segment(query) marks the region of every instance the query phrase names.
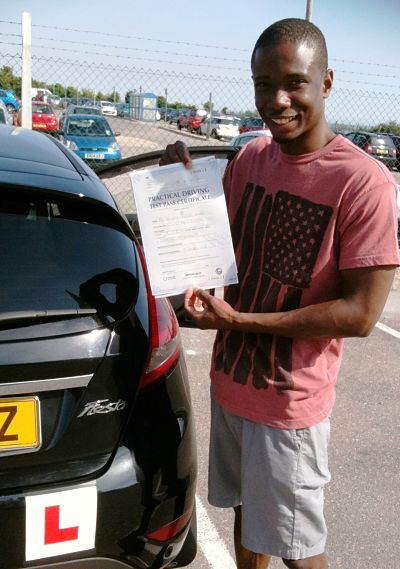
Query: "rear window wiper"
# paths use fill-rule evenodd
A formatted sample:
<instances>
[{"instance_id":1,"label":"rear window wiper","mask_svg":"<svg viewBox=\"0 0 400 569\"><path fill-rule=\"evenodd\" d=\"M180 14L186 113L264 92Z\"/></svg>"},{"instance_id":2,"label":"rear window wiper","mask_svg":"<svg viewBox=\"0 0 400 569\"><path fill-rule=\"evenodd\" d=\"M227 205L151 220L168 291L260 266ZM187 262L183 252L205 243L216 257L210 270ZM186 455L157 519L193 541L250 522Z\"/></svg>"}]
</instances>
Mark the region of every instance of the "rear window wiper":
<instances>
[{"instance_id":1,"label":"rear window wiper","mask_svg":"<svg viewBox=\"0 0 400 569\"><path fill-rule=\"evenodd\" d=\"M26 310L1 313L0 316L0 326L4 324L9 324L22 323L29 321L36 323L54 320L76 318L94 315L97 313L97 309L87 308L89 309L80 308L76 309L66 309L34 310Z\"/></svg>"}]
</instances>

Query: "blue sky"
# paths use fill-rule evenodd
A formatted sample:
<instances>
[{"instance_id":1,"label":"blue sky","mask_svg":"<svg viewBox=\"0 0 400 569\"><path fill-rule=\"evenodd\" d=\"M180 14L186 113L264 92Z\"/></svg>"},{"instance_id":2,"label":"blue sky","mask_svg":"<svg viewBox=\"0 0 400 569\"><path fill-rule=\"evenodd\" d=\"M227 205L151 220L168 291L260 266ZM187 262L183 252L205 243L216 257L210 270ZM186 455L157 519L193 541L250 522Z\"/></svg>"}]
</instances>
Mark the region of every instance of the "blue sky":
<instances>
[{"instance_id":1,"label":"blue sky","mask_svg":"<svg viewBox=\"0 0 400 569\"><path fill-rule=\"evenodd\" d=\"M246 62L256 39L263 29L275 20L288 17L305 17L306 0L249 0L242 2L227 0L204 0L197 2L178 0L167 2L158 0L138 1L127 0L86 2L79 0L15 0L3 3L0 20L20 21L22 11L31 12L33 25L78 29L145 38L139 40L38 28L34 28L34 37L36 44L56 46L54 41L35 40L35 36L100 44L164 52L159 54L139 51L125 51L133 65L134 57L164 60L179 61L188 61L187 57L176 55L183 54L218 56L221 60L208 60L213 69L236 66L244 69L248 68ZM326 35L332 68L370 73L359 77L368 82L374 82L374 75L400 76L400 36L398 27L400 20L400 1L394 0L313 0L313 20ZM59 47L92 51L108 51L103 48L94 49L77 44L58 43ZM207 49L192 44L199 44L229 47L233 50ZM400 84L390 77L381 77L378 82ZM197 57L190 65L193 72L202 61ZM10 27L0 23L0 32L10 31ZM124 48L119 53L118 61L123 63ZM364 65L343 63L342 61L356 61ZM351 81L352 73L342 77ZM244 62L233 62L229 59L240 59ZM65 51L56 54L67 56ZM163 39L174 43L162 43Z\"/></svg>"},{"instance_id":2,"label":"blue sky","mask_svg":"<svg viewBox=\"0 0 400 569\"><path fill-rule=\"evenodd\" d=\"M33 28L33 54L63 59L91 61L119 67L155 69L168 72L214 75L243 79L250 78L249 59L253 45L260 33L272 22L287 17L306 17L306 0L248 0L244 2L229 0L204 0L197 2L178 0L167 2L158 0L138 1L127 0L86 2L79 0L14 0L3 3L0 16L0 42L16 42L15 37L4 35L19 33L19 26L3 23L5 21L20 22L22 10L31 13ZM327 40L330 63L335 72L336 87L347 89L353 88L398 94L400 85L400 34L398 28L400 20L400 0L313 0L313 22L321 28ZM9 53L18 47L0 43L0 53Z\"/></svg>"}]
</instances>

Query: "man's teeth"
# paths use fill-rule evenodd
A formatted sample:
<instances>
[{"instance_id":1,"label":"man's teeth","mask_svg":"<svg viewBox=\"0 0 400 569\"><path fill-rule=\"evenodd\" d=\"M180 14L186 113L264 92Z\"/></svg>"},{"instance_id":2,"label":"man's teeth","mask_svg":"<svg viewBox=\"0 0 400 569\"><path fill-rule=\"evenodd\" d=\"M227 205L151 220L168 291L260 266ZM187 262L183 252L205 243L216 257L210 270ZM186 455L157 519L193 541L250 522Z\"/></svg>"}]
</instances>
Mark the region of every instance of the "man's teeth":
<instances>
[{"instance_id":1,"label":"man's teeth","mask_svg":"<svg viewBox=\"0 0 400 569\"><path fill-rule=\"evenodd\" d=\"M291 117L275 118L271 119L272 121L273 122L278 125L284 125L288 123L294 119L296 117L295 116Z\"/></svg>"}]
</instances>

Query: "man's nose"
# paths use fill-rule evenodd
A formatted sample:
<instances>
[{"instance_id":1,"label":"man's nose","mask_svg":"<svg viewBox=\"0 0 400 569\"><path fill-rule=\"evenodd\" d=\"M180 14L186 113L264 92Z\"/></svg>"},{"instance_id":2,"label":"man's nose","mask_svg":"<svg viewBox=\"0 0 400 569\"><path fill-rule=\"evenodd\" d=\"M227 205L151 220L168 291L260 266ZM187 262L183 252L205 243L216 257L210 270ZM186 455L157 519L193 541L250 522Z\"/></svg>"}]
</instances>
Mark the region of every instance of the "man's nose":
<instances>
[{"instance_id":1,"label":"man's nose","mask_svg":"<svg viewBox=\"0 0 400 569\"><path fill-rule=\"evenodd\" d=\"M290 98L285 90L278 90L274 91L276 92L271 93L270 104L272 108L277 109L287 108L290 106L291 102L290 103Z\"/></svg>"}]
</instances>

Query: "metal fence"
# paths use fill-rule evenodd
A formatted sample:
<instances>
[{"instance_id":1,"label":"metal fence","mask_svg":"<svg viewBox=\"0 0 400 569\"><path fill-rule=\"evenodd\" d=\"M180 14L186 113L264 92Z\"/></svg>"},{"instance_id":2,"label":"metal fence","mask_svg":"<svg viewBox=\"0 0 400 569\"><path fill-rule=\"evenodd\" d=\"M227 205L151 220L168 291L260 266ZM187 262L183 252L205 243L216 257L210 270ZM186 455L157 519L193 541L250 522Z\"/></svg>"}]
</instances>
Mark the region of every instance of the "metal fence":
<instances>
[{"instance_id":1,"label":"metal fence","mask_svg":"<svg viewBox=\"0 0 400 569\"><path fill-rule=\"evenodd\" d=\"M149 100L148 112L137 113L131 112L127 116L107 117L113 129L120 134L117 139L124 157L163 148L178 138L184 139L190 145L225 144L229 141L215 141L206 137L178 130L177 125L159 117L156 111L158 98L162 96L162 107L171 107L178 101L188 106L201 107L209 105L216 111L224 111L238 116L255 111L253 99L253 88L249 71L248 78L239 78L187 72L163 71L146 68L32 55L32 76L34 80L54 91L54 85L59 92L62 85L66 94L73 89L77 91L76 97L78 102L82 93L105 94L112 99L125 101L128 93L145 112ZM400 118L400 91L391 87L387 92L351 88L334 87L326 105L326 116L332 126L341 132L357 129L370 130L382 123L397 122ZM0 87L8 87L1 82L8 73L11 87L18 93L21 83L21 55L3 53L0 82ZM116 178L106 182L125 211L130 211L133 205L127 181ZM58 106L57 113L62 114L63 108Z\"/></svg>"}]
</instances>

